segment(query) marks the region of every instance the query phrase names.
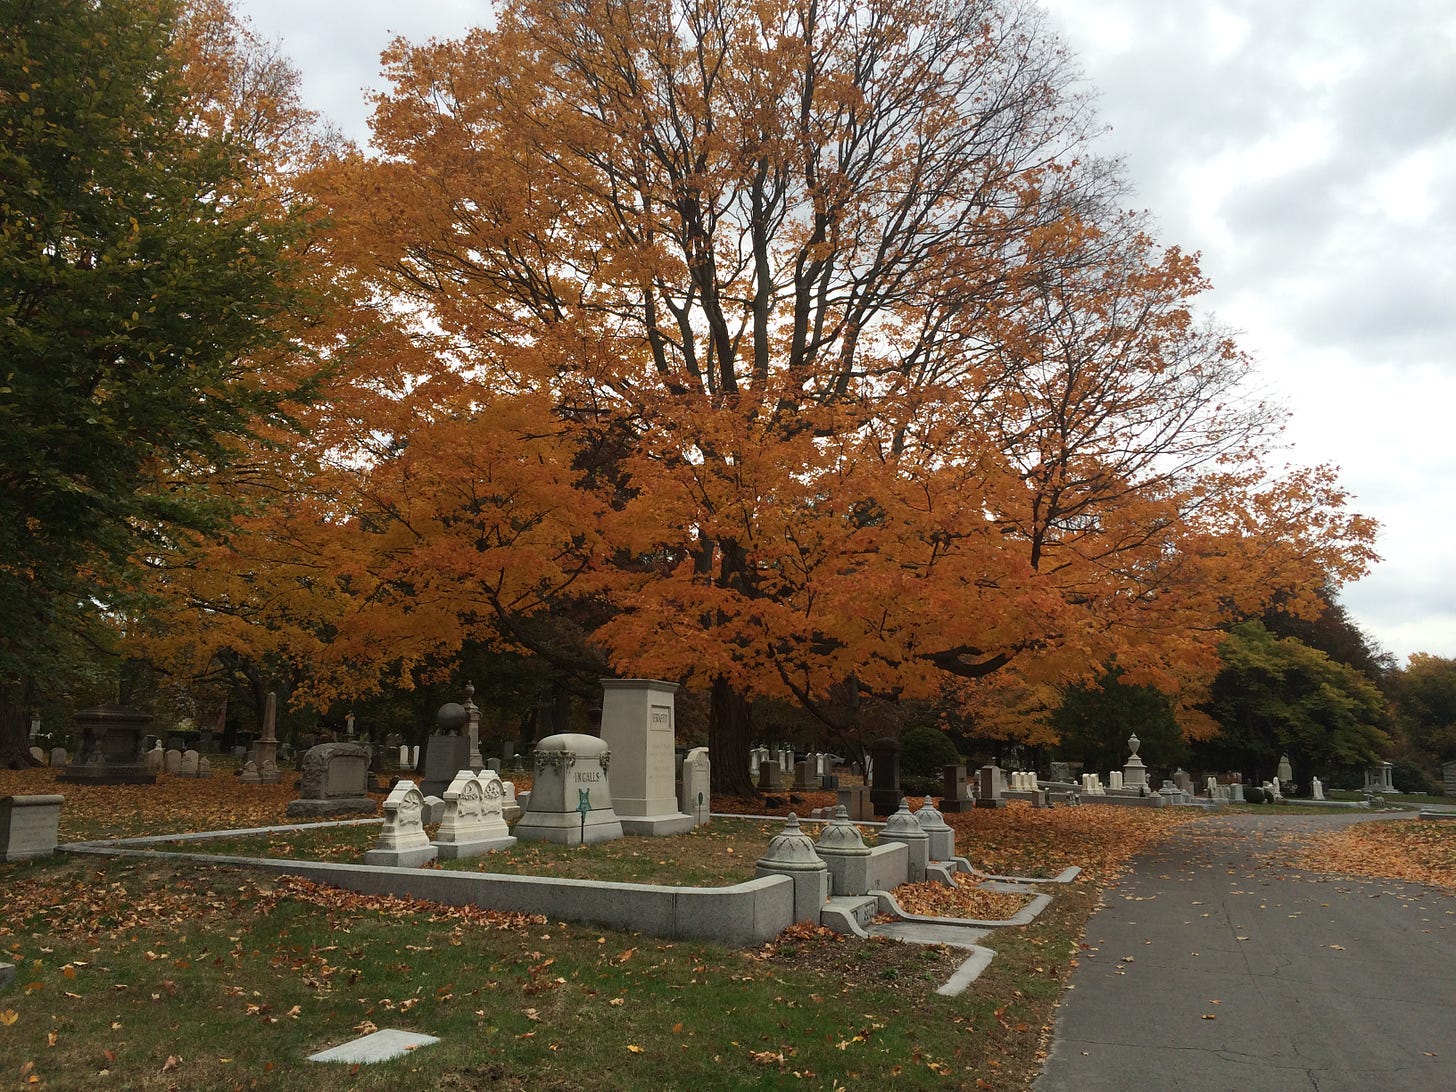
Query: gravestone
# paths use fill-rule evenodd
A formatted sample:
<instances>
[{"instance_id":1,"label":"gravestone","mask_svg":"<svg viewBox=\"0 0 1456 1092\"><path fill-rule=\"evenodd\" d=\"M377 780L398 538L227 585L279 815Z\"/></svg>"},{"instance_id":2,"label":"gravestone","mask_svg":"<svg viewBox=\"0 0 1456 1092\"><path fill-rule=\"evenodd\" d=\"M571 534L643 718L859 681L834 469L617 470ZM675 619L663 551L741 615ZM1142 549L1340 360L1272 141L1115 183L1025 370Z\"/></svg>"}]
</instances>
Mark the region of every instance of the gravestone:
<instances>
[{"instance_id":1,"label":"gravestone","mask_svg":"<svg viewBox=\"0 0 1456 1092\"><path fill-rule=\"evenodd\" d=\"M364 865L404 867L419 867L436 858L437 850L425 833L423 821L424 796L412 781L402 779L392 790L383 805L385 816L383 828L376 846L364 854Z\"/></svg>"},{"instance_id":2,"label":"gravestone","mask_svg":"<svg viewBox=\"0 0 1456 1092\"><path fill-rule=\"evenodd\" d=\"M505 791L500 778L492 773L477 774L464 768L446 789L444 795L444 812L434 843L440 859L458 859L477 856L493 850L511 848L518 840L511 835L503 814Z\"/></svg>"},{"instance_id":3,"label":"gravestone","mask_svg":"<svg viewBox=\"0 0 1456 1092\"><path fill-rule=\"evenodd\" d=\"M277 765L278 753L278 741L276 735L277 698L275 693L270 691L266 697L261 736L255 744L257 754L258 778L259 783L276 784L280 779L280 772Z\"/></svg>"},{"instance_id":4,"label":"gravestone","mask_svg":"<svg viewBox=\"0 0 1456 1092\"><path fill-rule=\"evenodd\" d=\"M289 817L315 817L359 813L375 814L378 805L367 793L369 781L368 748L356 743L337 742L317 745L305 753L300 781L300 797L289 803L286 812Z\"/></svg>"},{"instance_id":5,"label":"gravestone","mask_svg":"<svg viewBox=\"0 0 1456 1092\"><path fill-rule=\"evenodd\" d=\"M876 819L870 797L870 789L866 786L847 786L836 789L836 805L844 808L848 819L857 822L872 822Z\"/></svg>"},{"instance_id":6,"label":"gravestone","mask_svg":"<svg viewBox=\"0 0 1456 1092\"><path fill-rule=\"evenodd\" d=\"M690 750L683 760L679 796L679 809L691 817L694 826L706 825L710 820L711 792L711 765L708 748L698 747Z\"/></svg>"},{"instance_id":7,"label":"gravestone","mask_svg":"<svg viewBox=\"0 0 1456 1092\"><path fill-rule=\"evenodd\" d=\"M1001 808L1007 804L1003 796L1004 789L1001 769L993 764L988 764L979 770L977 776L977 788L975 808Z\"/></svg>"},{"instance_id":8,"label":"gravestone","mask_svg":"<svg viewBox=\"0 0 1456 1092\"><path fill-rule=\"evenodd\" d=\"M810 765L808 761L799 761L794 764L794 776L791 788L796 791L810 791Z\"/></svg>"},{"instance_id":9,"label":"gravestone","mask_svg":"<svg viewBox=\"0 0 1456 1092\"><path fill-rule=\"evenodd\" d=\"M452 702L441 706L436 715L436 731L429 736L425 748L423 776L418 785L424 795L439 795L450 784L461 769L470 768L470 741L464 731L468 725L468 713L464 706Z\"/></svg>"},{"instance_id":10,"label":"gravestone","mask_svg":"<svg viewBox=\"0 0 1456 1092\"><path fill-rule=\"evenodd\" d=\"M966 768L964 765L948 765L943 768L943 794L939 808L943 812L957 813L970 810L975 805L969 791Z\"/></svg>"},{"instance_id":11,"label":"gravestone","mask_svg":"<svg viewBox=\"0 0 1456 1092\"><path fill-rule=\"evenodd\" d=\"M1312 798L1317 801L1325 801L1323 789L1323 784L1318 777L1313 777L1311 782Z\"/></svg>"},{"instance_id":12,"label":"gravestone","mask_svg":"<svg viewBox=\"0 0 1456 1092\"><path fill-rule=\"evenodd\" d=\"M243 763L240 772L240 782L244 784L257 784L261 782L257 762L250 758Z\"/></svg>"},{"instance_id":13,"label":"gravestone","mask_svg":"<svg viewBox=\"0 0 1456 1092\"><path fill-rule=\"evenodd\" d=\"M181 758L181 751L175 748L170 748L164 752L163 771L167 774L172 775L176 775L180 772Z\"/></svg>"},{"instance_id":14,"label":"gravestone","mask_svg":"<svg viewBox=\"0 0 1456 1092\"><path fill-rule=\"evenodd\" d=\"M1287 784L1293 781L1293 776L1291 764L1287 754L1283 754L1280 759L1277 768L1277 775L1281 784Z\"/></svg>"},{"instance_id":15,"label":"gravestone","mask_svg":"<svg viewBox=\"0 0 1456 1092\"><path fill-rule=\"evenodd\" d=\"M1069 764L1064 761L1055 761L1050 763L1049 770L1049 780L1054 782L1069 783L1072 779L1071 769Z\"/></svg>"},{"instance_id":16,"label":"gravestone","mask_svg":"<svg viewBox=\"0 0 1456 1092\"><path fill-rule=\"evenodd\" d=\"M466 733L468 748L468 768L475 772L479 772L485 768L485 762L480 750L479 740L480 710L473 702L474 687L472 682L468 681L465 687L466 699L464 706L466 713Z\"/></svg>"},{"instance_id":17,"label":"gravestone","mask_svg":"<svg viewBox=\"0 0 1456 1092\"><path fill-rule=\"evenodd\" d=\"M64 799L60 794L7 796L0 799L0 862L23 860L52 854L58 846L57 831L60 809Z\"/></svg>"},{"instance_id":18,"label":"gravestone","mask_svg":"<svg viewBox=\"0 0 1456 1092\"><path fill-rule=\"evenodd\" d=\"M875 741L870 748L872 763L871 802L875 815L883 817L893 815L898 810L901 798L899 769L900 745L897 740L886 737Z\"/></svg>"},{"instance_id":19,"label":"gravestone","mask_svg":"<svg viewBox=\"0 0 1456 1092\"><path fill-rule=\"evenodd\" d=\"M1369 767L1365 770L1364 791L1374 794L1393 794L1397 792L1392 779L1393 764L1389 762L1382 762L1377 765Z\"/></svg>"},{"instance_id":20,"label":"gravestone","mask_svg":"<svg viewBox=\"0 0 1456 1092\"><path fill-rule=\"evenodd\" d=\"M108 704L79 711L74 718L81 730L82 741L79 752L58 777L62 782L99 784L155 784L157 775L148 771L141 747L147 726L153 719L150 714L118 705ZM57 765L53 751L52 766Z\"/></svg>"},{"instance_id":21,"label":"gravestone","mask_svg":"<svg viewBox=\"0 0 1456 1092\"><path fill-rule=\"evenodd\" d=\"M144 761L146 769L153 774L161 773L164 762L164 753L159 740L156 745L144 753Z\"/></svg>"},{"instance_id":22,"label":"gravestone","mask_svg":"<svg viewBox=\"0 0 1456 1092\"><path fill-rule=\"evenodd\" d=\"M1442 769L1444 794L1450 796L1456 796L1456 761L1444 763Z\"/></svg>"},{"instance_id":23,"label":"gravestone","mask_svg":"<svg viewBox=\"0 0 1456 1092\"><path fill-rule=\"evenodd\" d=\"M37 763L41 765L48 765L48 760L46 754L39 746L33 745L29 747L29 753L32 759Z\"/></svg>"},{"instance_id":24,"label":"gravestone","mask_svg":"<svg viewBox=\"0 0 1456 1092\"><path fill-rule=\"evenodd\" d=\"M568 845L592 844L623 837L622 825L614 810L608 776L612 756L603 739L581 734L567 733L550 736L538 742L534 756L535 772L533 787L526 801L525 810L513 832L518 839L547 841Z\"/></svg>"},{"instance_id":25,"label":"gravestone","mask_svg":"<svg viewBox=\"0 0 1456 1092\"><path fill-rule=\"evenodd\" d=\"M679 810L675 781L675 683L646 679L603 679L601 738L612 757L611 793L614 810L624 834L660 836L684 832L694 827L692 816Z\"/></svg>"},{"instance_id":26,"label":"gravestone","mask_svg":"<svg viewBox=\"0 0 1456 1092\"><path fill-rule=\"evenodd\" d=\"M778 792L783 790L782 770L776 760L766 760L760 764L757 784L760 789L766 792Z\"/></svg>"},{"instance_id":27,"label":"gravestone","mask_svg":"<svg viewBox=\"0 0 1456 1092\"><path fill-rule=\"evenodd\" d=\"M179 760L177 772L180 776L192 778L198 777L200 756L198 751L189 748L182 753Z\"/></svg>"},{"instance_id":28,"label":"gravestone","mask_svg":"<svg viewBox=\"0 0 1456 1092\"><path fill-rule=\"evenodd\" d=\"M1127 789L1138 791L1147 788L1147 775L1146 766L1138 755L1140 741L1135 733L1129 737L1128 744L1131 756L1125 762L1123 770L1123 786Z\"/></svg>"}]
</instances>

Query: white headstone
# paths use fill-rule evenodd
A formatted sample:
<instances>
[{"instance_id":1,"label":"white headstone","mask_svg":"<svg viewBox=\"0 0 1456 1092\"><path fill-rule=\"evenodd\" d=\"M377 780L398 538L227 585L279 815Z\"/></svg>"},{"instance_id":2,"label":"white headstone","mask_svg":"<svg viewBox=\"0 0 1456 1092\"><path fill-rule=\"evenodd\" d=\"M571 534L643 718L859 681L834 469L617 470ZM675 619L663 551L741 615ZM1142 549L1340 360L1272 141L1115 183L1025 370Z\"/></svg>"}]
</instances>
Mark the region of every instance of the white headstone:
<instances>
[{"instance_id":1,"label":"white headstone","mask_svg":"<svg viewBox=\"0 0 1456 1092\"><path fill-rule=\"evenodd\" d=\"M434 844L441 859L455 859L479 855L494 849L508 848L516 843L504 818L504 786L497 774L488 772L478 775L468 769L460 771L444 792L444 812Z\"/></svg>"},{"instance_id":2,"label":"white headstone","mask_svg":"<svg viewBox=\"0 0 1456 1092\"><path fill-rule=\"evenodd\" d=\"M174 775L179 773L180 769L182 754L180 750L173 748L164 752L163 768L166 773Z\"/></svg>"},{"instance_id":3,"label":"white headstone","mask_svg":"<svg viewBox=\"0 0 1456 1092\"><path fill-rule=\"evenodd\" d=\"M695 826L708 823L711 804L711 764L707 747L698 747L690 750L683 760L679 806L680 810L690 816Z\"/></svg>"},{"instance_id":4,"label":"white headstone","mask_svg":"<svg viewBox=\"0 0 1456 1092\"><path fill-rule=\"evenodd\" d=\"M400 780L383 803L384 825L375 847L364 855L364 864L409 867L417 867L435 858L438 853L425 833L423 821L424 797L413 781Z\"/></svg>"},{"instance_id":5,"label":"white headstone","mask_svg":"<svg viewBox=\"0 0 1456 1092\"><path fill-rule=\"evenodd\" d=\"M1321 801L1325 800L1322 781L1317 776L1312 779L1312 797L1314 800Z\"/></svg>"}]
</instances>

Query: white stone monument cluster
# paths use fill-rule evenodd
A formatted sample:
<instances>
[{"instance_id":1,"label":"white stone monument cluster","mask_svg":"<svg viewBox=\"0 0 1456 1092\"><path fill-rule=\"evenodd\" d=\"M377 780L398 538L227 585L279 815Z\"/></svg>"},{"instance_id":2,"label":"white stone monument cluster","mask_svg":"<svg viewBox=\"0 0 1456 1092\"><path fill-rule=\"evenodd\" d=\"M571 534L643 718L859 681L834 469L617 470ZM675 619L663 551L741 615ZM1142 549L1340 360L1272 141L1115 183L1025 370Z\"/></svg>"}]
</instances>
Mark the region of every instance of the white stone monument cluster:
<instances>
[{"instance_id":1,"label":"white stone monument cluster","mask_svg":"<svg viewBox=\"0 0 1456 1092\"><path fill-rule=\"evenodd\" d=\"M514 844L517 839L550 841L568 845L591 844L633 834L661 836L685 831L710 820L711 768L707 748L694 748L678 763L675 745L675 684L661 681L605 679L601 737L567 732L539 740L534 753L535 776L532 791L517 804L513 785L492 768L460 770L440 797L427 796L413 780L399 781L384 803L385 824L377 846L366 855L366 863L416 867L438 857L448 859L471 856ZM432 841L423 828L438 822L440 828ZM507 822L519 815L513 832Z\"/></svg>"},{"instance_id":2,"label":"white stone monument cluster","mask_svg":"<svg viewBox=\"0 0 1456 1092\"><path fill-rule=\"evenodd\" d=\"M419 867L435 859L462 859L513 846L516 842L505 819L506 804L515 794L492 770L478 774L468 769L460 771L445 791L443 812L433 841L425 830L428 818L426 797L412 780L400 780L383 803L385 822L376 846L363 856L366 865Z\"/></svg>"}]
</instances>

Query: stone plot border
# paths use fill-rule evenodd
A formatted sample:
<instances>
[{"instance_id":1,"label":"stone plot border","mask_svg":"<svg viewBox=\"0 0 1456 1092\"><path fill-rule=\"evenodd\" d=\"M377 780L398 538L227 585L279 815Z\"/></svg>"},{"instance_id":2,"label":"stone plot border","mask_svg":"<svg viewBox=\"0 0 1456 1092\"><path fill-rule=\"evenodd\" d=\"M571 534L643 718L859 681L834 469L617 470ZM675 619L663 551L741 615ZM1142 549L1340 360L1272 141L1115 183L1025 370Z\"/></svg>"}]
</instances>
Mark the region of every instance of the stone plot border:
<instances>
[{"instance_id":1,"label":"stone plot border","mask_svg":"<svg viewBox=\"0 0 1456 1092\"><path fill-rule=\"evenodd\" d=\"M406 896L448 905L474 905L499 911L540 914L556 920L591 923L674 940L711 940L729 947L752 947L766 943L794 923L793 882L789 876L765 876L731 886L708 888L598 882L584 880L192 853L141 848L162 843L257 833L287 832L324 826L382 822L376 818L182 835L147 836L140 838L72 843L58 847L64 852L109 856L151 857L254 868L278 874L299 876L362 894Z\"/></svg>"}]
</instances>

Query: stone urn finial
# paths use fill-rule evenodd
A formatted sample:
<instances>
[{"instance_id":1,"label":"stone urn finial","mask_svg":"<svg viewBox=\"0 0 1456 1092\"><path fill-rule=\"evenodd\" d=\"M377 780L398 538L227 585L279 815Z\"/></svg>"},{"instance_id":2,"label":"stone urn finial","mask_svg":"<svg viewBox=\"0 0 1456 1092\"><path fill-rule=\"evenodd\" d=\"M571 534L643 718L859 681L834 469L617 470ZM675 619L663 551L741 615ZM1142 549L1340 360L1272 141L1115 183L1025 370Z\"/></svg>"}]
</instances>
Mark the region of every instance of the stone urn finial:
<instances>
[{"instance_id":1,"label":"stone urn finial","mask_svg":"<svg viewBox=\"0 0 1456 1092\"><path fill-rule=\"evenodd\" d=\"M1140 745L1140 740L1134 732L1129 738L1127 742L1130 751L1130 755L1134 757L1137 756Z\"/></svg>"}]
</instances>

